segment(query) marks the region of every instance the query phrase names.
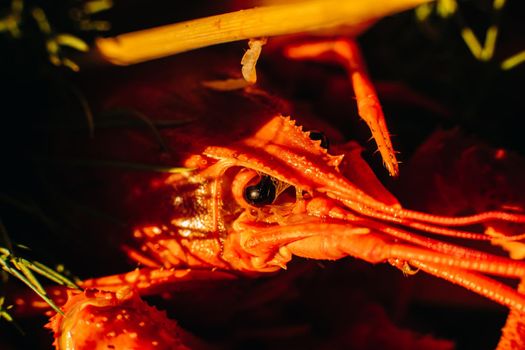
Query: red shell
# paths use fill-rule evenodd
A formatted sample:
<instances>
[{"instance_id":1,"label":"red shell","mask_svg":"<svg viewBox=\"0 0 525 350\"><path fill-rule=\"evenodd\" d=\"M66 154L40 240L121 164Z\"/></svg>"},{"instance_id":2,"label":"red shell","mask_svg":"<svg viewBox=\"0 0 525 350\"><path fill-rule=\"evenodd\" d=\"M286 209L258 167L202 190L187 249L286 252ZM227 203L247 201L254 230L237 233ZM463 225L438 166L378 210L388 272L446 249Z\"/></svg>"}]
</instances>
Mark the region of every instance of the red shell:
<instances>
[{"instance_id":1,"label":"red shell","mask_svg":"<svg viewBox=\"0 0 525 350\"><path fill-rule=\"evenodd\" d=\"M190 349L183 344L181 331L176 322L167 318L166 314L147 304L133 291L129 288L124 288L115 293L100 291L91 289L84 292L70 291L67 303L63 307L64 315L58 314L52 317L47 327L54 331L56 349L92 350L97 349L139 349L143 350L152 349Z\"/></svg>"}]
</instances>

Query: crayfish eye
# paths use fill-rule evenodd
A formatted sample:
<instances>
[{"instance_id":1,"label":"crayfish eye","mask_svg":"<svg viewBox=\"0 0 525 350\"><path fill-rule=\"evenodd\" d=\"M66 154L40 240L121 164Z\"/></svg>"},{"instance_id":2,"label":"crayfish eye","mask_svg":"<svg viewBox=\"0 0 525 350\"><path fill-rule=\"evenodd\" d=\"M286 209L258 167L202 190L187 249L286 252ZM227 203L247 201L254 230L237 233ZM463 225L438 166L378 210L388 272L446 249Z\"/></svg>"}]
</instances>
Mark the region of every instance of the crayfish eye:
<instances>
[{"instance_id":1,"label":"crayfish eye","mask_svg":"<svg viewBox=\"0 0 525 350\"><path fill-rule=\"evenodd\" d=\"M310 139L316 141L316 140L320 140L321 141L320 146L323 148L328 150L329 146L329 141L325 134L321 132L316 130L312 130L309 134Z\"/></svg>"},{"instance_id":2,"label":"crayfish eye","mask_svg":"<svg viewBox=\"0 0 525 350\"><path fill-rule=\"evenodd\" d=\"M249 186L245 188L244 194L244 198L249 205L258 206L262 206L273 203L275 199L276 195L276 187L270 176L266 175L262 175L260 181L260 182L255 185Z\"/></svg>"}]
</instances>

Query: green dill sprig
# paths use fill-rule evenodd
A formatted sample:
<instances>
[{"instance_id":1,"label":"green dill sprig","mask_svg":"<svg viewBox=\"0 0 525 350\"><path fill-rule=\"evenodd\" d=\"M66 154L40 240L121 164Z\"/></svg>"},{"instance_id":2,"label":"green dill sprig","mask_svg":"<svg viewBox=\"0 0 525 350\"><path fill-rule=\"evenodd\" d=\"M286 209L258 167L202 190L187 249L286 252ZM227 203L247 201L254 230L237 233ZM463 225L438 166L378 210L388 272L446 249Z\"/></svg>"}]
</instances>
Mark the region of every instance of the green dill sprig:
<instances>
[{"instance_id":1,"label":"green dill sprig","mask_svg":"<svg viewBox=\"0 0 525 350\"><path fill-rule=\"evenodd\" d=\"M0 267L3 272L19 280L32 290L49 305L57 313L64 314L60 309L47 294L36 275L44 277L58 284L69 288L80 289L75 283L68 278L57 271L39 262L26 259L14 254L14 248L10 240L5 227L0 220L0 238L2 241L0 247ZM4 297L0 297L0 317L12 323L13 319L9 312L9 306L4 308Z\"/></svg>"},{"instance_id":2,"label":"green dill sprig","mask_svg":"<svg viewBox=\"0 0 525 350\"><path fill-rule=\"evenodd\" d=\"M49 60L53 65L66 67L73 71L79 71L79 65L66 55L67 49L71 49L81 52L86 52L90 49L88 43L83 39L76 35L69 33L60 31L50 20L46 10L46 6L40 4L35 1L25 0L12 0L8 9L1 11L6 14L0 17L0 34L4 33L15 40L34 35L31 31L31 24L35 24L39 32L38 36L43 39L45 48ZM93 0L82 2L76 6L69 7L69 20L74 23L77 28L82 31L106 31L111 28L110 23L102 20L93 20L91 16L111 8L113 4L111 0Z\"/></svg>"},{"instance_id":3,"label":"green dill sprig","mask_svg":"<svg viewBox=\"0 0 525 350\"><path fill-rule=\"evenodd\" d=\"M0 20L0 33L5 32L13 38L21 38L21 28L22 16L24 8L23 0L12 0L11 5L9 9L6 14Z\"/></svg>"},{"instance_id":4,"label":"green dill sprig","mask_svg":"<svg viewBox=\"0 0 525 350\"><path fill-rule=\"evenodd\" d=\"M5 297L1 295L0 300L0 319L3 319L8 322L12 324L21 334L25 334L21 327L18 325L12 316L9 312L9 311L12 307L12 305L5 306Z\"/></svg>"},{"instance_id":5,"label":"green dill sprig","mask_svg":"<svg viewBox=\"0 0 525 350\"><path fill-rule=\"evenodd\" d=\"M489 62L493 60L500 28L500 22L507 0L492 0L490 24L486 30L483 44L474 31L467 23L461 14L457 0L437 0L439 1L424 4L417 7L415 11L416 18L422 22L426 20L434 13L439 17L445 20L451 18L455 20L459 26L462 39L471 53L478 61ZM500 69L505 70L509 70L525 62L525 50L521 50L502 61L499 65Z\"/></svg>"},{"instance_id":6,"label":"green dill sprig","mask_svg":"<svg viewBox=\"0 0 525 350\"><path fill-rule=\"evenodd\" d=\"M55 33L43 9L39 7L35 7L31 9L31 14L41 32L46 38L46 48L48 53L49 61L56 66L64 66L74 71L79 71L79 66L74 61L63 55L62 50L65 46L81 52L87 52L89 48L88 44L81 39L71 34L65 33Z\"/></svg>"}]
</instances>

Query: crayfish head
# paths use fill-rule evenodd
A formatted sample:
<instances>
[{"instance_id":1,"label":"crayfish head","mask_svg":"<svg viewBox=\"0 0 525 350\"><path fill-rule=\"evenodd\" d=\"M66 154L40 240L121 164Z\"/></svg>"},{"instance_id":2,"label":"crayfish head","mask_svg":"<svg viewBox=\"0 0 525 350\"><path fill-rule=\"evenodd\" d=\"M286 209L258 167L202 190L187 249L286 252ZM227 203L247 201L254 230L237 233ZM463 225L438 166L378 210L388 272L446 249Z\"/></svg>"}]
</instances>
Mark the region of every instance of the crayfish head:
<instances>
[{"instance_id":1,"label":"crayfish head","mask_svg":"<svg viewBox=\"0 0 525 350\"><path fill-rule=\"evenodd\" d=\"M359 220L354 211L349 210L345 200L360 198L376 201L346 177L340 170L340 166L347 170L349 166L342 163L344 155L330 155L318 134L313 136L288 117L274 116L251 136L226 146L208 146L202 154L190 157L184 166L195 168L193 172L173 175L168 181L174 191L171 201L172 207L169 224L140 231L136 235L148 236L149 241L143 246L143 250L155 250L156 260L161 260L165 267L168 260L171 265L204 261L213 266L247 270L268 271L266 263L272 254L298 238L328 233L346 227L343 231L354 232ZM256 236L261 237L265 236L272 237L268 244L255 252L245 243ZM231 261L245 262L260 253L264 250L263 264L237 264ZM285 257L268 269L283 267L289 257ZM233 257L224 265L224 257L229 254ZM195 254L200 255L192 260Z\"/></svg>"},{"instance_id":2,"label":"crayfish head","mask_svg":"<svg viewBox=\"0 0 525 350\"><path fill-rule=\"evenodd\" d=\"M340 218L344 217L336 212L349 208L344 200L357 201L383 202L389 205L397 205L397 200L382 186L366 163L360 157L360 147L352 143L336 148L343 154L337 155L330 154L326 147L327 141L319 132L305 131L288 117L277 116L272 118L252 136L226 147L208 147L201 156L192 160L194 166L201 162L212 162L213 166L205 168L201 174L206 173L217 178L217 196L221 205L234 202L242 215L236 215L237 221L246 222L250 220L261 223L279 225L295 224L300 221L325 220L330 215Z\"/></svg>"},{"instance_id":3,"label":"crayfish head","mask_svg":"<svg viewBox=\"0 0 525 350\"><path fill-rule=\"evenodd\" d=\"M272 118L253 135L226 147L211 146L205 149L203 154L189 160L187 166L198 166L202 164L212 164L202 168L199 183L213 183L209 192L211 198L216 198L216 203L210 206L217 209L217 215L230 219L223 222L225 228L232 230L240 229L239 223L252 223L283 226L301 221L308 220L307 203L321 197L327 199L328 187L324 186L324 182L342 178L338 168L344 156L331 156L326 149L327 141L317 132L304 131L289 117L276 116ZM217 221L222 221L218 216Z\"/></svg>"}]
</instances>

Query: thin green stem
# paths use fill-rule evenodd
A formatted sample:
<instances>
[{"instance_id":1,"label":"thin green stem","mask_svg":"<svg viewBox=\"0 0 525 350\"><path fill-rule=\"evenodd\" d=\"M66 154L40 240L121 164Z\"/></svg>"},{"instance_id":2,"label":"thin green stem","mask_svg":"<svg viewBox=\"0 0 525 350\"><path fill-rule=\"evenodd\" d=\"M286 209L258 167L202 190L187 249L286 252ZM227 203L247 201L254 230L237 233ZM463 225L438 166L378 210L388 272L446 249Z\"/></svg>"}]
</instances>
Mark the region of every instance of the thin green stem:
<instances>
[{"instance_id":1,"label":"thin green stem","mask_svg":"<svg viewBox=\"0 0 525 350\"><path fill-rule=\"evenodd\" d=\"M10 260L11 260L12 265L23 274L30 283L41 293L46 294L45 290L37 279L31 271L27 266L25 262L21 259L17 257L12 256Z\"/></svg>"},{"instance_id":2,"label":"thin green stem","mask_svg":"<svg viewBox=\"0 0 525 350\"><path fill-rule=\"evenodd\" d=\"M54 159L50 161L59 162L67 165L78 166L101 167L107 167L122 168L131 170L144 171L148 171L166 173L177 173L188 172L194 170L193 168L177 167L164 166L160 165L155 165L139 163L126 162L114 161L100 160L78 159Z\"/></svg>"},{"instance_id":3,"label":"thin green stem","mask_svg":"<svg viewBox=\"0 0 525 350\"><path fill-rule=\"evenodd\" d=\"M80 289L75 283L65 276L43 264L39 262L34 261L30 262L28 260L27 265L28 267L39 274L57 283L57 284L64 285L68 287L76 289Z\"/></svg>"}]
</instances>

